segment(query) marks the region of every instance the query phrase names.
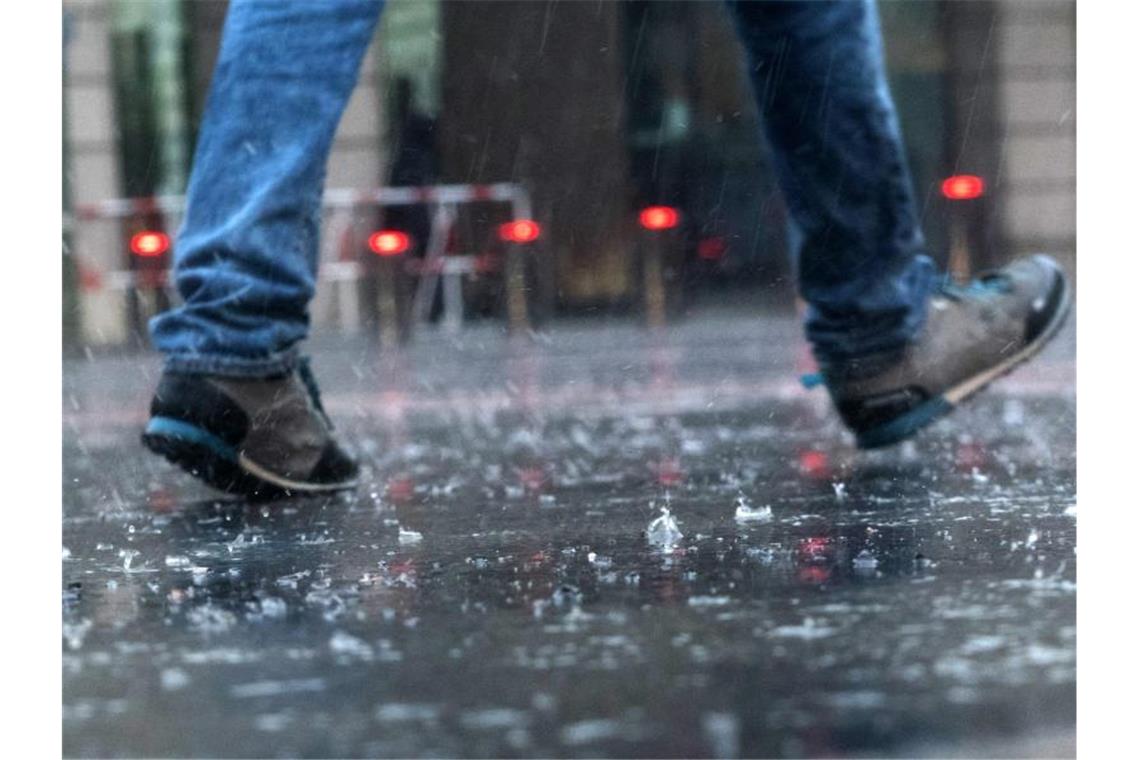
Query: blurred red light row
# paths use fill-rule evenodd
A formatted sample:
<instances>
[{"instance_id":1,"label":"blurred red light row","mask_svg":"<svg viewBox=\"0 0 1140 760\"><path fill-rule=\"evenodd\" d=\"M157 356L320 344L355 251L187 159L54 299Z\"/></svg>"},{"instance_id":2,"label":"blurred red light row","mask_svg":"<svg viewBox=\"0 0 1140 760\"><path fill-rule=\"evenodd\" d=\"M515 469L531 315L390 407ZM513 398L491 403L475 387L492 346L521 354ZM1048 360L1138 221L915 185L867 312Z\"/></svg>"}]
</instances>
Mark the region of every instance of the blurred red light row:
<instances>
[{"instance_id":1,"label":"blurred red light row","mask_svg":"<svg viewBox=\"0 0 1140 760\"><path fill-rule=\"evenodd\" d=\"M368 240L368 246L373 253L382 256L393 256L405 253L412 246L412 241L409 235L399 230L381 230L371 235ZM518 244L530 243L538 239L541 234L541 226L533 220L522 219L508 222L501 225L498 230L499 238L506 242Z\"/></svg>"},{"instance_id":2,"label":"blurred red light row","mask_svg":"<svg viewBox=\"0 0 1140 760\"><path fill-rule=\"evenodd\" d=\"M964 174L948 177L941 183L941 190L945 198L953 200L971 200L981 197L985 191L985 182L980 176ZM413 245L410 236L399 230L382 230L372 234L368 239L369 250L380 256L393 256L405 253ZM170 249L170 238L160 231L144 230L132 236L129 243L130 252L141 257L159 257ZM658 231L675 228L680 223L680 214L677 208L659 205L646 207L639 212L638 219L640 225L647 230ZM533 220L520 219L501 224L497 232L502 241L517 244L525 244L537 240L542 232L541 226ZM726 247L723 238L712 238L701 242L698 253L703 259L715 260L723 257Z\"/></svg>"}]
</instances>

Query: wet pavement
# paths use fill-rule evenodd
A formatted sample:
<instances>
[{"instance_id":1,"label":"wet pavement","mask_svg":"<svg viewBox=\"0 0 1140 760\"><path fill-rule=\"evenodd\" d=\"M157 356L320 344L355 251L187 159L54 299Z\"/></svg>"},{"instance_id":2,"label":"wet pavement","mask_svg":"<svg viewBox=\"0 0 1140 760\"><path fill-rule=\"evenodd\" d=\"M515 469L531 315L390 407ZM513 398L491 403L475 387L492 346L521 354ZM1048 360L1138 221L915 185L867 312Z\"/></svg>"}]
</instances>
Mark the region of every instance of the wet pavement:
<instances>
[{"instance_id":1,"label":"wet pavement","mask_svg":"<svg viewBox=\"0 0 1140 760\"><path fill-rule=\"evenodd\" d=\"M1043 356L912 442L885 452L857 453L831 413L824 391L803 391L796 378L809 367L795 321L710 311L653 336L631 323L572 322L520 343L507 341L495 328L474 327L454 339L429 334L396 358L359 339L317 338L311 347L328 409L365 464L363 484L352 494L250 505L217 495L143 451L137 440L159 365L154 357L87 357L64 363L63 747L67 756L757 756L1072 755L1075 718L1076 562L1074 338L1071 326ZM680 533L648 529L665 507Z\"/></svg>"}]
</instances>

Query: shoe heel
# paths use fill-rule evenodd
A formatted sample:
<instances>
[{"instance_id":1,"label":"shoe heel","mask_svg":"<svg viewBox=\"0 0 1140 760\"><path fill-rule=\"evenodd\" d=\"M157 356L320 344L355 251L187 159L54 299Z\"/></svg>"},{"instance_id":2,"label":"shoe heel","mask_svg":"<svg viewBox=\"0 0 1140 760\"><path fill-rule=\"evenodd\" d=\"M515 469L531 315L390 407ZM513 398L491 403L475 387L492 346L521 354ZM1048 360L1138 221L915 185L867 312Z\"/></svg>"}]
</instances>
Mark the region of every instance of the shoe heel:
<instances>
[{"instance_id":1,"label":"shoe heel","mask_svg":"<svg viewBox=\"0 0 1140 760\"><path fill-rule=\"evenodd\" d=\"M144 434L144 438L163 438L178 442L206 448L216 456L228 462L236 464L238 459L235 449L216 436L202 428L187 422L163 416L155 416L149 421Z\"/></svg>"},{"instance_id":2,"label":"shoe heel","mask_svg":"<svg viewBox=\"0 0 1140 760\"><path fill-rule=\"evenodd\" d=\"M172 418L157 416L151 419L141 437L144 446L195 477L199 478L211 486L225 492L257 497L263 488L239 468L236 451L218 437L194 425Z\"/></svg>"}]
</instances>

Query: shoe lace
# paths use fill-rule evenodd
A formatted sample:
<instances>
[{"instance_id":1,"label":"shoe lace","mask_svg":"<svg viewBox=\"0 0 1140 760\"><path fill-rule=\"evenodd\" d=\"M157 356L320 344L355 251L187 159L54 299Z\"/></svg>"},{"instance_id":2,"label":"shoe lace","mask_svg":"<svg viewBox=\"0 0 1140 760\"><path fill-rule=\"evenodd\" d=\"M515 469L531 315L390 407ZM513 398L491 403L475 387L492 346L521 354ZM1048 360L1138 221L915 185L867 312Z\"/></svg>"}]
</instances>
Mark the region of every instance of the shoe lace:
<instances>
[{"instance_id":1,"label":"shoe lace","mask_svg":"<svg viewBox=\"0 0 1140 760\"><path fill-rule=\"evenodd\" d=\"M297 368L298 374L307 391L314 406L324 419L331 430L333 425L323 406L319 388L314 375L311 369L309 357L305 356L300 358Z\"/></svg>"}]
</instances>

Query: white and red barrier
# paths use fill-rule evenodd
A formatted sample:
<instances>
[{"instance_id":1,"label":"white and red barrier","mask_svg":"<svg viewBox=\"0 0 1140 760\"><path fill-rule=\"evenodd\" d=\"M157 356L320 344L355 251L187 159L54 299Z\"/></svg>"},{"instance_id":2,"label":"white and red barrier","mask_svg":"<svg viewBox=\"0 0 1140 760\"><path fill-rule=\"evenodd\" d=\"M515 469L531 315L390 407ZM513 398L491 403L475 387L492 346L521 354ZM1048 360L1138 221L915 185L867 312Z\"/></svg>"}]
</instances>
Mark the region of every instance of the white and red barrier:
<instances>
[{"instance_id":1,"label":"white and red barrier","mask_svg":"<svg viewBox=\"0 0 1140 760\"><path fill-rule=\"evenodd\" d=\"M444 277L445 326L455 329L462 323L462 302L457 279L478 269L477 255L456 255L447 245L461 205L477 203L502 203L510 206L510 230L499 235L512 249L533 242L541 229L532 219L531 197L523 186L514 183L456 184L413 187L384 187L367 189L331 188L324 192L321 207L324 214L319 281L335 283L354 282L366 275L355 246L363 239L369 239L369 248L380 257L401 256L409 247L405 233L389 230L360 233L358 211L370 208L423 205L430 209L431 233L423 243L424 259L400 263L418 279L412 311L413 321L425 321L439 278ZM138 252L134 239L140 235L164 238L180 227L186 204L185 196L160 196L141 198L122 198L75 204L73 214L65 218L65 228L77 232L82 223L137 219L148 229L135 235L122 250L131 256L119 260L131 263L127 269L100 268L82 255L83 246L78 244L80 285L85 292L142 290L167 287L163 260L156 258L166 252L165 246L158 254ZM354 321L356 293L347 291L338 301L340 312L336 319L347 326ZM139 275L139 256L156 257L146 263L148 275L144 282ZM398 251L391 247L396 235L405 235ZM378 235L385 236L379 250L371 244ZM526 314L512 309L512 323ZM150 229L158 218L161 229Z\"/></svg>"},{"instance_id":2,"label":"white and red barrier","mask_svg":"<svg viewBox=\"0 0 1140 760\"><path fill-rule=\"evenodd\" d=\"M490 184L460 184L413 187L384 187L369 189L336 188L326 190L322 199L322 208L328 210L375 206L460 204L478 202L504 202L512 204L512 215L517 219L528 219L532 215L529 194L521 185L510 183ZM185 209L185 197L172 195L140 198L119 198L76 204L72 221L89 221L105 219L117 219L159 213L169 216L180 216Z\"/></svg>"}]
</instances>

